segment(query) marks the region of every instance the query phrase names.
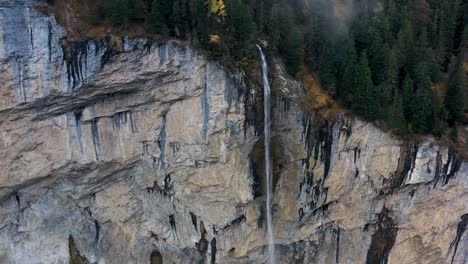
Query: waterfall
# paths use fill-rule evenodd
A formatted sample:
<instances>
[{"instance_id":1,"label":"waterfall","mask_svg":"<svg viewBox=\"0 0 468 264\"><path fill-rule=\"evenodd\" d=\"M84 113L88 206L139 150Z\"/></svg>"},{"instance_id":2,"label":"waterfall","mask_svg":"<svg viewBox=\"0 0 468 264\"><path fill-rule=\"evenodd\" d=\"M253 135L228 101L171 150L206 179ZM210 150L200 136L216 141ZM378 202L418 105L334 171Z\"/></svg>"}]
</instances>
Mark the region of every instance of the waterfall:
<instances>
[{"instance_id":1,"label":"waterfall","mask_svg":"<svg viewBox=\"0 0 468 264\"><path fill-rule=\"evenodd\" d=\"M271 207L273 186L272 179L272 163L270 153L271 124L270 101L271 93L270 86L268 78L268 66L264 55L262 49L259 45L256 45L260 53L261 57L262 71L264 91L264 129L265 139L264 143L265 147L266 192L266 209L267 229L268 251L268 258L270 264L275 264L275 254L274 241L272 221L272 205Z\"/></svg>"}]
</instances>

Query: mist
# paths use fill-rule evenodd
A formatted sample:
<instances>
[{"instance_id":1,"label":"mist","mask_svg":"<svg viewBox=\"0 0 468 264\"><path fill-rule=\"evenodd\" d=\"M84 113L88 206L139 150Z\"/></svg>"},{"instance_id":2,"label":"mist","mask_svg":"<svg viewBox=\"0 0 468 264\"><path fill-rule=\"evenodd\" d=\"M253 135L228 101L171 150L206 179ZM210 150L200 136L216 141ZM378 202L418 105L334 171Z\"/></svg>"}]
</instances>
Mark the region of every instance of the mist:
<instances>
[{"instance_id":1,"label":"mist","mask_svg":"<svg viewBox=\"0 0 468 264\"><path fill-rule=\"evenodd\" d=\"M289 0L290 5L299 13L299 17L306 22L309 18L320 17L324 20L329 33L336 35L347 33L353 22L364 14L372 10L375 10L380 0Z\"/></svg>"}]
</instances>

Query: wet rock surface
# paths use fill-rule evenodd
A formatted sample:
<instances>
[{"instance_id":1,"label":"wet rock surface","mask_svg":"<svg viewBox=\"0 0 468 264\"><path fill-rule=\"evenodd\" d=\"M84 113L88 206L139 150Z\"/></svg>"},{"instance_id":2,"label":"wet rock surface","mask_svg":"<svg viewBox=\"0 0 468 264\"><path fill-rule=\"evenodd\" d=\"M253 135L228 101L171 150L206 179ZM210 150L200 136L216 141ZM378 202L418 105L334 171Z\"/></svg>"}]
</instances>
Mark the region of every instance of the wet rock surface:
<instances>
[{"instance_id":1,"label":"wet rock surface","mask_svg":"<svg viewBox=\"0 0 468 264\"><path fill-rule=\"evenodd\" d=\"M147 39L120 39L121 49L116 49L112 39L65 43L66 32L53 18L36 12L32 0L10 1L0 0L0 211L0 263L263 263L266 248L262 184L262 136L262 92L240 74L233 74L180 42L153 43ZM272 152L275 182L273 218L279 263L467 263L468 163L457 156L453 150L427 138L410 145L366 122L342 115L335 122L324 122L312 113L304 113L297 103L301 95L301 85L289 79L278 63L273 63L273 119Z\"/></svg>"}]
</instances>

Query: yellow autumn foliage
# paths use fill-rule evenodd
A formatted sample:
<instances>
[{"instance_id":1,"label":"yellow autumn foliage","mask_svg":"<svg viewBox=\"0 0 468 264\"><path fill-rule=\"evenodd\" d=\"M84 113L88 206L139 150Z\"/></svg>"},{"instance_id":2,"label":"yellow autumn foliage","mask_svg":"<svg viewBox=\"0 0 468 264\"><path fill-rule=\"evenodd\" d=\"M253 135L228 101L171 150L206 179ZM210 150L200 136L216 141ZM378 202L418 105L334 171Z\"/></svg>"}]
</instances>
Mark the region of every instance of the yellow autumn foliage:
<instances>
[{"instance_id":1,"label":"yellow autumn foliage","mask_svg":"<svg viewBox=\"0 0 468 264\"><path fill-rule=\"evenodd\" d=\"M211 0L210 12L217 15L222 17L226 16L226 12L225 7L224 0Z\"/></svg>"},{"instance_id":2,"label":"yellow autumn foliage","mask_svg":"<svg viewBox=\"0 0 468 264\"><path fill-rule=\"evenodd\" d=\"M220 40L220 36L216 34L212 34L211 36L210 34L210 38L209 42L212 43L218 43Z\"/></svg>"},{"instance_id":3,"label":"yellow autumn foliage","mask_svg":"<svg viewBox=\"0 0 468 264\"><path fill-rule=\"evenodd\" d=\"M315 74L306 70L304 70L299 74L299 78L302 82L306 91L306 93L303 99L304 107L311 110L318 111L324 119L329 120L334 120L338 115L341 111L338 105L327 93L320 85Z\"/></svg>"}]
</instances>

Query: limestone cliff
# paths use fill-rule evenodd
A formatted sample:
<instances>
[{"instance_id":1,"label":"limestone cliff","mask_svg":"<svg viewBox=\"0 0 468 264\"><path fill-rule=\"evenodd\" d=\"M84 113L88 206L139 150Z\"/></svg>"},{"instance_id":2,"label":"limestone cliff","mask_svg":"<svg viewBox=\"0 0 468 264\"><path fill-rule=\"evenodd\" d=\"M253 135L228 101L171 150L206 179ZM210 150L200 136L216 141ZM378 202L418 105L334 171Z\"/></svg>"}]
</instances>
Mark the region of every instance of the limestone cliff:
<instances>
[{"instance_id":1,"label":"limestone cliff","mask_svg":"<svg viewBox=\"0 0 468 264\"><path fill-rule=\"evenodd\" d=\"M92 40L75 43L65 43L66 32L53 18L36 12L32 0L0 0L0 263L262 263L264 247L263 198L262 100L259 88L240 74L233 74L193 50L185 44L173 41L164 44L152 43L148 39ZM274 86L272 154L275 168L274 223L279 263L468 263L468 163L458 157L452 149L438 145L431 137L410 145L366 122L342 115L334 122L323 122L312 113L304 113L297 103L301 94L301 86L287 77L276 62L272 74Z\"/></svg>"}]
</instances>

